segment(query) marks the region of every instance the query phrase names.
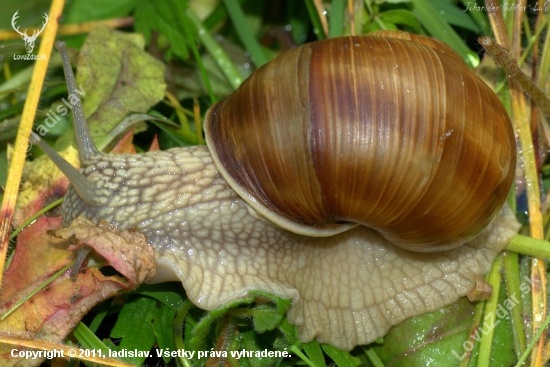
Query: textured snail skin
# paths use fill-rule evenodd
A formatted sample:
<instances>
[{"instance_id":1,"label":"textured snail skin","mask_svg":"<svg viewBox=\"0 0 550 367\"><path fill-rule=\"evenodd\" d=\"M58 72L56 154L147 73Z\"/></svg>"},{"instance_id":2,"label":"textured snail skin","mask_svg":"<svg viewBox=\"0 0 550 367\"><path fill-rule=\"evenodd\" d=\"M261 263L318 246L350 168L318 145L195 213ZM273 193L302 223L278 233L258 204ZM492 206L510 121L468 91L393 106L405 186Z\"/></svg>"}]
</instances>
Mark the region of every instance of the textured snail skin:
<instances>
[{"instance_id":1,"label":"textured snail skin","mask_svg":"<svg viewBox=\"0 0 550 367\"><path fill-rule=\"evenodd\" d=\"M220 172L249 204L272 221L296 233L315 235L317 231L336 230L344 222L359 223L376 230L391 242L409 250L431 252L456 247L474 237L492 220L507 198L514 177L515 161L515 142L511 123L502 104L489 87L474 74L450 47L436 40L403 32L387 31L365 36L343 37L308 44L284 53L255 72L232 94L211 108L205 122L206 138Z\"/></svg>"},{"instance_id":2,"label":"textured snail skin","mask_svg":"<svg viewBox=\"0 0 550 367\"><path fill-rule=\"evenodd\" d=\"M357 345L366 344L386 334L390 327L408 318L441 308L467 294L475 285L475 274L487 274L496 256L520 228L512 212L506 206L493 222L476 238L457 249L431 254L412 252L398 248L367 227L358 227L334 236L317 238L298 235L273 226L250 213L248 204L237 195L217 172L207 147L199 146L132 155L98 154L83 163L83 174L97 186L97 207L86 204L70 186L63 204L63 216L66 226L79 214L94 221L105 220L121 229L137 228L154 248L158 267L155 282L174 280L181 281L190 300L200 307L209 310L245 297L253 290L259 290L294 301L288 315L289 322L298 326L300 340L307 342L314 338L342 349L351 349Z\"/></svg>"}]
</instances>

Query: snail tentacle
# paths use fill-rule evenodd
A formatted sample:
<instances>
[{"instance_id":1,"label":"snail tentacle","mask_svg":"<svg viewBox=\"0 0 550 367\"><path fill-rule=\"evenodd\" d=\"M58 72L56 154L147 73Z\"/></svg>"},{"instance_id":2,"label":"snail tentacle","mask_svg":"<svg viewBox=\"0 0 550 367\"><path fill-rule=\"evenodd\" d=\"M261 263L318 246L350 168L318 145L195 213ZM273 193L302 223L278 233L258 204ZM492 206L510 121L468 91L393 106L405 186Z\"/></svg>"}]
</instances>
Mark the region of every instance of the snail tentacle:
<instances>
[{"instance_id":1,"label":"snail tentacle","mask_svg":"<svg viewBox=\"0 0 550 367\"><path fill-rule=\"evenodd\" d=\"M31 143L39 146L43 151L56 165L68 179L78 195L83 201L89 205L95 205L99 204L95 185L82 174L79 170L74 167L61 156L45 142L35 133L31 131L30 141Z\"/></svg>"},{"instance_id":2,"label":"snail tentacle","mask_svg":"<svg viewBox=\"0 0 550 367\"><path fill-rule=\"evenodd\" d=\"M75 100L72 112L74 128L76 133L80 164L82 165L92 157L101 155L94 144L84 115L82 103L76 91L76 83L66 49L66 44L62 41L57 41L56 47L60 53L62 59L65 78L69 94L74 96ZM66 176L80 198L89 205L95 206L99 204L97 190L95 184L84 176L79 170L75 168L46 143L44 142L38 134L31 131L30 142L39 146L44 152Z\"/></svg>"},{"instance_id":3,"label":"snail tentacle","mask_svg":"<svg viewBox=\"0 0 550 367\"><path fill-rule=\"evenodd\" d=\"M92 138L85 118L82 104L77 91L75 76L74 76L66 49L66 44L62 41L56 42L56 47L61 55L63 65L64 73L66 80L69 95L73 95L77 100L72 110L73 122L77 138L77 144L81 166L86 161L92 157L100 154L95 145Z\"/></svg>"}]
</instances>

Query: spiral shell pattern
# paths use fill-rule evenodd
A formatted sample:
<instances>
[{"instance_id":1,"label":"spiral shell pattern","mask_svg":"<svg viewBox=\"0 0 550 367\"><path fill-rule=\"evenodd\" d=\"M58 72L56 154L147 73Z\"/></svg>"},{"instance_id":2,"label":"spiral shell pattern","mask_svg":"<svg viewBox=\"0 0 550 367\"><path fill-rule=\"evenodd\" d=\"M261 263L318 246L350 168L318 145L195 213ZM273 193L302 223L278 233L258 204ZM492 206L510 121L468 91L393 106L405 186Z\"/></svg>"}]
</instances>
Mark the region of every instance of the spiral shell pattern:
<instances>
[{"instance_id":1,"label":"spiral shell pattern","mask_svg":"<svg viewBox=\"0 0 550 367\"><path fill-rule=\"evenodd\" d=\"M416 251L439 251L458 246L471 239L490 223L503 205L512 184L516 158L513 130L505 109L493 91L471 71L450 47L434 39L393 31L383 31L372 35L343 37L308 44L281 54L271 62L261 67L231 95L218 103L209 111L205 127L207 142L222 175L255 210L271 221L296 233L321 236L340 232L356 223L370 227L398 246Z\"/></svg>"}]
</instances>

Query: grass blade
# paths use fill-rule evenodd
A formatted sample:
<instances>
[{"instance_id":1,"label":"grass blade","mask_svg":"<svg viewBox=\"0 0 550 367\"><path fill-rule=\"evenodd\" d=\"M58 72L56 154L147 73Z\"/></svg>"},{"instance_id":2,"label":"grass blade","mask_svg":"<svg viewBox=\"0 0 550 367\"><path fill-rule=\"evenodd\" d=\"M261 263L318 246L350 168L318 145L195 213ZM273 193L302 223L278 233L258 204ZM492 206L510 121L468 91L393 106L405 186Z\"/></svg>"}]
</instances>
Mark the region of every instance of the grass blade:
<instances>
[{"instance_id":1,"label":"grass blade","mask_svg":"<svg viewBox=\"0 0 550 367\"><path fill-rule=\"evenodd\" d=\"M470 50L450 25L443 19L439 13L431 4L428 0L412 0L413 6L412 12L420 21L426 30L434 37L443 41L453 48L461 56L468 66L476 68L479 63L479 56Z\"/></svg>"},{"instance_id":2,"label":"grass blade","mask_svg":"<svg viewBox=\"0 0 550 367\"><path fill-rule=\"evenodd\" d=\"M252 61L257 68L269 61L260 45L248 27L248 22L240 6L236 0L224 0L224 3L234 26L246 50L250 52Z\"/></svg>"},{"instance_id":3,"label":"grass blade","mask_svg":"<svg viewBox=\"0 0 550 367\"><path fill-rule=\"evenodd\" d=\"M345 15L345 7L346 3L345 0L332 0L331 11L329 21L329 38L337 37L342 36L344 31Z\"/></svg>"}]
</instances>

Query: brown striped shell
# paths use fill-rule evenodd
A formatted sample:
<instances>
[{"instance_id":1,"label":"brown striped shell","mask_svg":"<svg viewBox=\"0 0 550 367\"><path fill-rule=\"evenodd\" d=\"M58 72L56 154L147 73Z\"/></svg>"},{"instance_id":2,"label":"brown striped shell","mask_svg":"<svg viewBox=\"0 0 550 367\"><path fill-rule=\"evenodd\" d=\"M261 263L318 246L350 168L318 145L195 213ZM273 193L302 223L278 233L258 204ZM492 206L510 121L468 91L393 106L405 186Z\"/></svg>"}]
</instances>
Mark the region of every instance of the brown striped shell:
<instances>
[{"instance_id":1,"label":"brown striped shell","mask_svg":"<svg viewBox=\"0 0 550 367\"><path fill-rule=\"evenodd\" d=\"M401 32L385 31L366 36L344 37L311 43L284 53L260 68L232 94L211 108L205 124L208 145L223 177L258 213L280 226L300 234L323 236L340 232L358 223L372 228L398 246L416 251L438 251L458 246L471 239L487 226L503 205L511 186L516 159L513 131L505 109L492 90L471 71L450 47L434 39Z\"/></svg>"}]
</instances>

